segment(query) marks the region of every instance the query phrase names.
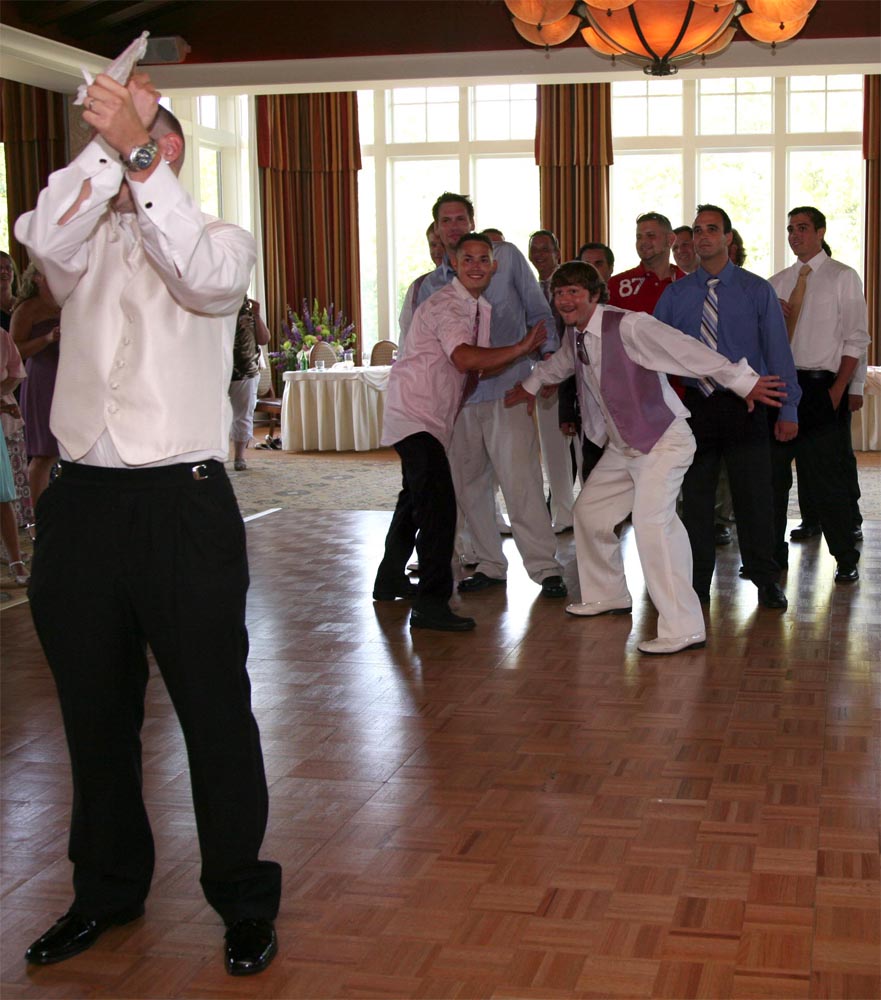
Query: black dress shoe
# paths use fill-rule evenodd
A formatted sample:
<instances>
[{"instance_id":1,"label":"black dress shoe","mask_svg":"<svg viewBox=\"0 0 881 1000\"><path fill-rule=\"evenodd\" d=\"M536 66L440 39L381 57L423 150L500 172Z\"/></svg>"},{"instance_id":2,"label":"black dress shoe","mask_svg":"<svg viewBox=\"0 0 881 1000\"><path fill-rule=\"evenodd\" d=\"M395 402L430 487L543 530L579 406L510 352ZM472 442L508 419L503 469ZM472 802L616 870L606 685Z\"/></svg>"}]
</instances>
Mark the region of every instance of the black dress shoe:
<instances>
[{"instance_id":1,"label":"black dress shoe","mask_svg":"<svg viewBox=\"0 0 881 1000\"><path fill-rule=\"evenodd\" d=\"M778 583L774 582L758 585L758 600L761 605L767 608L776 609L786 609L788 606L788 600L783 590Z\"/></svg>"},{"instance_id":2,"label":"black dress shoe","mask_svg":"<svg viewBox=\"0 0 881 1000\"><path fill-rule=\"evenodd\" d=\"M256 974L266 969L277 952L277 937L272 921L256 918L246 918L238 921L228 928L225 937L225 966L228 973L234 976L243 976Z\"/></svg>"},{"instance_id":3,"label":"black dress shoe","mask_svg":"<svg viewBox=\"0 0 881 1000\"><path fill-rule=\"evenodd\" d=\"M863 532L860 526L856 526L853 530L853 539L855 542L863 540Z\"/></svg>"},{"instance_id":4,"label":"black dress shoe","mask_svg":"<svg viewBox=\"0 0 881 1000\"><path fill-rule=\"evenodd\" d=\"M375 586L373 593L373 600L378 602L393 601L399 598L406 599L412 599L416 597L418 592L417 585L408 580L403 580L394 585L387 585Z\"/></svg>"},{"instance_id":5,"label":"black dress shoe","mask_svg":"<svg viewBox=\"0 0 881 1000\"><path fill-rule=\"evenodd\" d=\"M716 524L715 529L715 546L725 546L730 544L732 540L731 530L725 525Z\"/></svg>"},{"instance_id":6,"label":"black dress shoe","mask_svg":"<svg viewBox=\"0 0 881 1000\"><path fill-rule=\"evenodd\" d=\"M859 573L856 565L852 564L838 563L834 578L835 583L839 584L849 584L859 581Z\"/></svg>"},{"instance_id":7,"label":"black dress shoe","mask_svg":"<svg viewBox=\"0 0 881 1000\"><path fill-rule=\"evenodd\" d=\"M144 915L143 903L104 917L92 918L70 911L58 920L50 929L34 942L30 946L25 953L25 960L30 964L46 965L64 961L90 948L105 931L112 927L126 924Z\"/></svg>"},{"instance_id":8,"label":"black dress shoe","mask_svg":"<svg viewBox=\"0 0 881 1000\"><path fill-rule=\"evenodd\" d=\"M506 579L502 578L492 578L483 573L478 571L472 575L461 580L458 584L457 588L459 592L468 593L475 592L497 586L506 586Z\"/></svg>"},{"instance_id":9,"label":"black dress shoe","mask_svg":"<svg viewBox=\"0 0 881 1000\"><path fill-rule=\"evenodd\" d=\"M456 615L447 607L440 607L427 610L411 609L409 629L426 629L443 631L460 632L472 630L477 625L473 618Z\"/></svg>"},{"instance_id":10,"label":"black dress shoe","mask_svg":"<svg viewBox=\"0 0 881 1000\"><path fill-rule=\"evenodd\" d=\"M802 522L794 529L790 533L790 540L795 541L802 541L820 535L822 530L820 525Z\"/></svg>"},{"instance_id":11,"label":"black dress shoe","mask_svg":"<svg viewBox=\"0 0 881 1000\"><path fill-rule=\"evenodd\" d=\"M567 596L568 592L566 585L563 580L558 574L544 578L541 582L541 596L549 598L562 598Z\"/></svg>"}]
</instances>

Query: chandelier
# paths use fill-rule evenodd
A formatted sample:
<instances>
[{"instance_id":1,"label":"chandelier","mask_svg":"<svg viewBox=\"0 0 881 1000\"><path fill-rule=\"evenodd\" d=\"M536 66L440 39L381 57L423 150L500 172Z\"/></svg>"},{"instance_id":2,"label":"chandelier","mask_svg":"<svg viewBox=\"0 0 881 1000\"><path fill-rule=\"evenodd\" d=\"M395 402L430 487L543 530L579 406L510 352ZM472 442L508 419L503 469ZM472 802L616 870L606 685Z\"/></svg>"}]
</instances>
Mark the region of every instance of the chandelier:
<instances>
[{"instance_id":1,"label":"chandelier","mask_svg":"<svg viewBox=\"0 0 881 1000\"><path fill-rule=\"evenodd\" d=\"M536 0L505 0L517 31L528 42L546 47L563 43L580 30L585 43L601 55L648 60L643 72L657 77L676 73L678 63L719 53L729 46L739 26L755 40L772 46L792 38L800 32L817 0L648 0Z\"/></svg>"}]
</instances>

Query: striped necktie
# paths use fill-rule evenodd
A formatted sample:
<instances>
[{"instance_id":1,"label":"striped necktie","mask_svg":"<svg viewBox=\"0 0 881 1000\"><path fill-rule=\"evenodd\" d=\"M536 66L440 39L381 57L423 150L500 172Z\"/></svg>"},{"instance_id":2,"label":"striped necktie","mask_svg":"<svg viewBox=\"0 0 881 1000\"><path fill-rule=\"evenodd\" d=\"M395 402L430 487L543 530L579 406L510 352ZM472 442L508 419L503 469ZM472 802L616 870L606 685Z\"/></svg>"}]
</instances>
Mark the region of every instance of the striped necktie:
<instances>
[{"instance_id":1,"label":"striped necktie","mask_svg":"<svg viewBox=\"0 0 881 1000\"><path fill-rule=\"evenodd\" d=\"M704 302L701 320L700 340L713 350L717 350L718 340L718 301L716 286L720 283L720 278L710 278L707 282L707 294ZM718 385L712 378L698 378L698 387L705 396L711 395Z\"/></svg>"},{"instance_id":2,"label":"striped necktie","mask_svg":"<svg viewBox=\"0 0 881 1000\"><path fill-rule=\"evenodd\" d=\"M811 273L812 269L809 264L804 264L800 269L797 281L788 301L789 309L789 314L786 320L789 342L793 339L805 295L807 280Z\"/></svg>"}]
</instances>

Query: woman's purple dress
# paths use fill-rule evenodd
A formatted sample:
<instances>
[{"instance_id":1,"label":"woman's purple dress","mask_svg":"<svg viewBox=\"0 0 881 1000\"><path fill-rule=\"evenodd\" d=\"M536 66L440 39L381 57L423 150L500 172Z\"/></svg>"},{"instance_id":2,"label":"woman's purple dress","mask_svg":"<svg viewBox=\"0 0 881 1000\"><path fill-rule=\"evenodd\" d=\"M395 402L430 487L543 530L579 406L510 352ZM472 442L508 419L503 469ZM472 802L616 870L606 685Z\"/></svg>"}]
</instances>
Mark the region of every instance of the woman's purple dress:
<instances>
[{"instance_id":1,"label":"woman's purple dress","mask_svg":"<svg viewBox=\"0 0 881 1000\"><path fill-rule=\"evenodd\" d=\"M58 445L49 428L49 418L56 377L60 346L55 341L26 360L27 378L22 385L20 405L25 425L25 439L28 456L58 456ZM32 326L28 340L44 336L60 323L59 317L55 317L37 322Z\"/></svg>"}]
</instances>

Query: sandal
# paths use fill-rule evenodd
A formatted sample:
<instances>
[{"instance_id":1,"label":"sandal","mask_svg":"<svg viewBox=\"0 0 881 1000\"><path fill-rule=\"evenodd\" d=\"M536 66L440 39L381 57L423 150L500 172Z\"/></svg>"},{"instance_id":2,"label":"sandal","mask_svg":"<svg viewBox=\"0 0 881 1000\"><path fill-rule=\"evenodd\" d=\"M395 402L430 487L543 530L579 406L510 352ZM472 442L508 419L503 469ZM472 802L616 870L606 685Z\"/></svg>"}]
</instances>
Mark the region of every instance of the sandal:
<instances>
[{"instance_id":1,"label":"sandal","mask_svg":"<svg viewBox=\"0 0 881 1000\"><path fill-rule=\"evenodd\" d=\"M20 585L25 585L30 581L30 576L27 572L26 567L23 561L19 560L9 563L9 568L16 583ZM16 569L17 566L21 569Z\"/></svg>"}]
</instances>

